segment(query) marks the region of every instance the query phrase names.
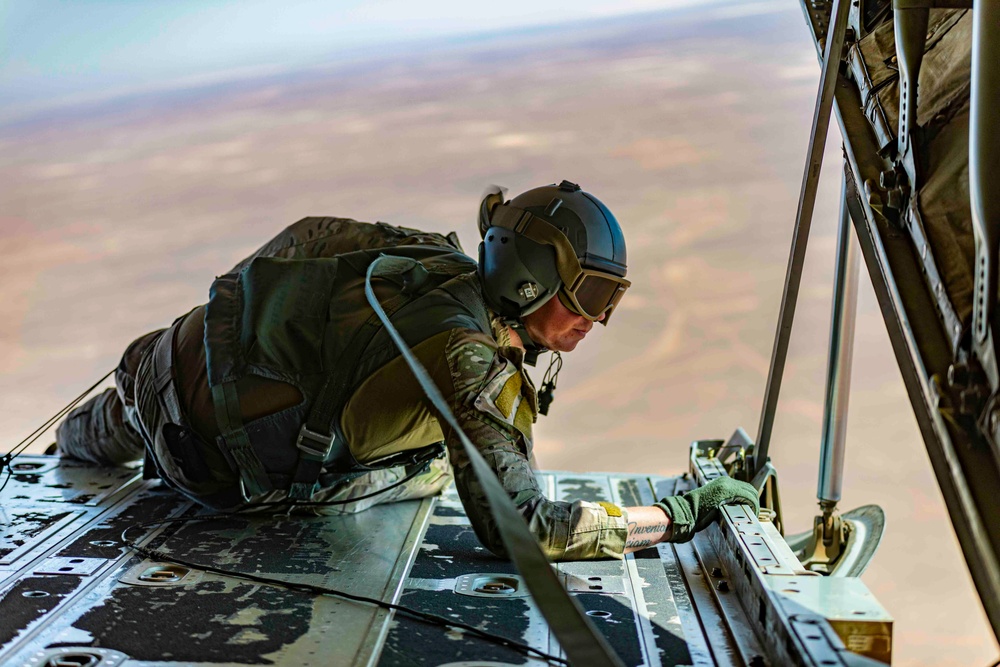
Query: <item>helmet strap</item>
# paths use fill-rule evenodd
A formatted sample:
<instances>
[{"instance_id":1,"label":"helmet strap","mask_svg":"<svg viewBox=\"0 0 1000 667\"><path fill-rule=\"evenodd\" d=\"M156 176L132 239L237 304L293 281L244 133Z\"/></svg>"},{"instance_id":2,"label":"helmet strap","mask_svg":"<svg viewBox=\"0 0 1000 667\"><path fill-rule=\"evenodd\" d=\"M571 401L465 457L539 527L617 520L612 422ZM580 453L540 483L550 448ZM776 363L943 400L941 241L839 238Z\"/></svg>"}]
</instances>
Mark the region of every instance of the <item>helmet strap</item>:
<instances>
[{"instance_id":1,"label":"helmet strap","mask_svg":"<svg viewBox=\"0 0 1000 667\"><path fill-rule=\"evenodd\" d=\"M540 414L547 415L550 406L553 400L553 395L556 388L558 375L562 366L561 354L553 351L549 366L544 375L542 384L538 394L538 410Z\"/></svg>"},{"instance_id":2,"label":"helmet strap","mask_svg":"<svg viewBox=\"0 0 1000 667\"><path fill-rule=\"evenodd\" d=\"M520 338L525 350L524 355L524 363L531 366L535 366L540 354L549 350L537 344L529 335L521 319L505 319L504 323L516 332Z\"/></svg>"}]
</instances>

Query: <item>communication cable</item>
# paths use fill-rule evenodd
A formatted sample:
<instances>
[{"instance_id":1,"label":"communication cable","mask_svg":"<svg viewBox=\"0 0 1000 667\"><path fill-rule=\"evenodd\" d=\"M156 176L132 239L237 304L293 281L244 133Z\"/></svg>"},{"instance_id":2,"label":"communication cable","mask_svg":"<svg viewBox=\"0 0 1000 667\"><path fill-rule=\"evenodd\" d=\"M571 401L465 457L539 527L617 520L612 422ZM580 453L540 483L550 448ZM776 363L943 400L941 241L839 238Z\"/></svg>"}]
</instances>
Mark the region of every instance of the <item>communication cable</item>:
<instances>
[{"instance_id":1,"label":"communication cable","mask_svg":"<svg viewBox=\"0 0 1000 667\"><path fill-rule=\"evenodd\" d=\"M318 585L290 582L284 580L192 562L139 544L127 538L128 531L142 527L149 527L174 523L188 523L233 518L234 513L189 517L178 517L135 524L122 531L121 539L124 544L145 557L156 561L172 563L192 569L210 572L224 576L239 578L260 583L280 586L287 589L319 595L328 595L356 602L370 604L406 615L418 620L440 627L460 629L480 639L509 648L525 655L536 655L550 662L565 665L569 664L567 660L547 653L531 646L481 629L471 625L401 605Z\"/></svg>"}]
</instances>

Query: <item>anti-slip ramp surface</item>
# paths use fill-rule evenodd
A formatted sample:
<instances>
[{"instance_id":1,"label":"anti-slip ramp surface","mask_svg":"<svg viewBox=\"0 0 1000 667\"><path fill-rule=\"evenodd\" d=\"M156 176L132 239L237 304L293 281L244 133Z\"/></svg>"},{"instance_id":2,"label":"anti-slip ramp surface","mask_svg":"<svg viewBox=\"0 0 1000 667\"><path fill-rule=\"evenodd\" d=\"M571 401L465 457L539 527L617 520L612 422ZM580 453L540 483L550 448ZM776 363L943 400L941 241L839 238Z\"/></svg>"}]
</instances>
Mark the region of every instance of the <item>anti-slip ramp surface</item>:
<instances>
[{"instance_id":1,"label":"anti-slip ramp surface","mask_svg":"<svg viewBox=\"0 0 1000 667\"><path fill-rule=\"evenodd\" d=\"M0 559L0 665L179 665L443 665L454 663L544 664L543 660L486 641L462 630L442 628L367 604L269 585L145 558L126 548L120 536L128 526L200 513L189 501L153 482L143 482L136 471L71 466L49 457L21 456L14 463L22 465L4 491ZM465 623L559 656L560 649L511 564L488 553L475 537L456 494L451 490L440 498L379 506L358 515L321 517L302 514L264 517L245 514L210 521L169 523L131 529L127 537L176 559L298 583L307 583L392 602ZM687 545L660 545L624 559L556 564L559 577L626 665L773 665L754 616L745 613L737 593L736 556L715 553L726 541L705 534ZM539 479L550 498L606 500L623 506L645 504L687 482L677 478L542 472ZM842 648L832 634L829 653L841 664Z\"/></svg>"}]
</instances>

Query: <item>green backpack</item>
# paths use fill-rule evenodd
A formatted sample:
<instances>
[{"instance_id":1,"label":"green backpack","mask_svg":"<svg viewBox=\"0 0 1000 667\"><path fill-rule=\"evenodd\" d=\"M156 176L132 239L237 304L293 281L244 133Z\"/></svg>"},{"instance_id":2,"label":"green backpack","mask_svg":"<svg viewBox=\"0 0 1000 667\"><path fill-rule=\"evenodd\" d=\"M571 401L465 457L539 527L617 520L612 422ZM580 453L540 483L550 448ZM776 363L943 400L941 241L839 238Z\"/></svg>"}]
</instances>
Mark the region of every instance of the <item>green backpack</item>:
<instances>
[{"instance_id":1,"label":"green backpack","mask_svg":"<svg viewBox=\"0 0 1000 667\"><path fill-rule=\"evenodd\" d=\"M378 263L371 285L387 313L411 347L440 332L461 327L489 333L490 319L480 291L475 261L452 247L406 245L360 250L329 257L295 259L261 256L253 257L213 283L205 318L205 337L208 377L220 430L218 445L241 480L244 498L276 489L287 489L290 498L307 499L314 493L320 472L350 475L369 469L355 460L339 431L339 417L354 388L370 374L400 354L364 296L365 278L369 265L382 255L392 258ZM249 373L286 382L299 388L306 400L294 409L243 424L236 382ZM418 450L381 462L379 467L402 465L428 454Z\"/></svg>"}]
</instances>

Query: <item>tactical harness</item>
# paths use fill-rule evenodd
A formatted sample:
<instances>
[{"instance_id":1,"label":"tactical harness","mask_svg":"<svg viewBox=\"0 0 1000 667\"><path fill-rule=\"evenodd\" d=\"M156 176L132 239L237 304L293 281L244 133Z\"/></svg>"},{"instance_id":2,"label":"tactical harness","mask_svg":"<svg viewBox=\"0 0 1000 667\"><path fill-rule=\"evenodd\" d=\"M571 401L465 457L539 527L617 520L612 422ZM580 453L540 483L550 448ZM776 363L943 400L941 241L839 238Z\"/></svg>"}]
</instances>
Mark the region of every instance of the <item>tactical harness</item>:
<instances>
[{"instance_id":1,"label":"tactical harness","mask_svg":"<svg viewBox=\"0 0 1000 667\"><path fill-rule=\"evenodd\" d=\"M215 280L205 316L208 377L220 433L217 444L238 476L245 499L277 489L286 489L290 498L308 500L316 490L321 474L345 478L370 470L425 462L443 453L441 443L363 464L355 459L341 431L340 416L354 389L372 372L400 354L364 296L367 268L380 258L371 277L386 295L383 306L388 317L398 320L402 335L412 346L441 332L460 327L490 333L490 317L478 288L474 261L450 248L412 245L352 252L331 258L297 260L263 257L255 259L241 271ZM304 403L266 418L244 424L236 382L250 373L291 383L303 390ZM300 424L293 449L285 445L295 424Z\"/></svg>"}]
</instances>

